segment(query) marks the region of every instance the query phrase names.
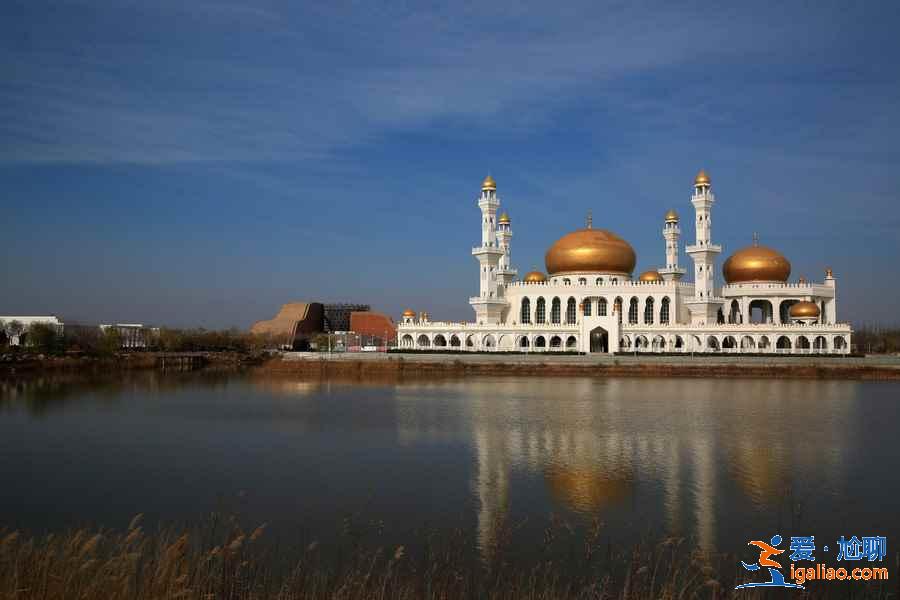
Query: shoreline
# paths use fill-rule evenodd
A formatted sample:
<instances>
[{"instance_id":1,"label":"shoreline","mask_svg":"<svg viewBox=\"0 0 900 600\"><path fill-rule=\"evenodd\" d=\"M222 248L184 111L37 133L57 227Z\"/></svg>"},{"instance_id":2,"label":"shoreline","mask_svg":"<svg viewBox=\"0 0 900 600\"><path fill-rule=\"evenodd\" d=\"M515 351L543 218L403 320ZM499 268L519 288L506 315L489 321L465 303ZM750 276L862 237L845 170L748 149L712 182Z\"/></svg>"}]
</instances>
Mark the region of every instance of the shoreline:
<instances>
[{"instance_id":1,"label":"shoreline","mask_svg":"<svg viewBox=\"0 0 900 600\"><path fill-rule=\"evenodd\" d=\"M204 352L188 353L193 360L187 366L171 362L172 353L142 352L121 354L113 357L32 356L0 363L0 376L16 378L53 373L81 373L88 374L154 370L162 372L215 371L245 371L254 375L299 375L323 378L332 377L401 377L405 379L470 376L525 376L554 377L583 376L592 377L777 378L852 380L900 380L900 355L874 355L859 357L686 355L682 356L638 355L467 354L413 353L365 353L339 354L288 352L272 357L234 352Z\"/></svg>"},{"instance_id":2,"label":"shoreline","mask_svg":"<svg viewBox=\"0 0 900 600\"><path fill-rule=\"evenodd\" d=\"M325 355L310 353L286 353L281 357L270 360L254 368L254 373L297 374L322 377L339 376L375 376L394 375L410 378L445 376L511 376L670 377L703 378L707 377L748 378L849 379L854 380L900 380L900 357L890 356L842 358L836 357L739 357L702 355L694 357L648 356L576 356L463 354L411 354Z\"/></svg>"},{"instance_id":3,"label":"shoreline","mask_svg":"<svg viewBox=\"0 0 900 600\"><path fill-rule=\"evenodd\" d=\"M145 370L176 371L207 370L226 370L258 365L265 361L258 355L229 351L175 353L167 352L125 352L110 356L63 356L26 355L0 361L0 376L14 376L62 372L71 372L88 374ZM178 361L179 357L187 360Z\"/></svg>"}]
</instances>

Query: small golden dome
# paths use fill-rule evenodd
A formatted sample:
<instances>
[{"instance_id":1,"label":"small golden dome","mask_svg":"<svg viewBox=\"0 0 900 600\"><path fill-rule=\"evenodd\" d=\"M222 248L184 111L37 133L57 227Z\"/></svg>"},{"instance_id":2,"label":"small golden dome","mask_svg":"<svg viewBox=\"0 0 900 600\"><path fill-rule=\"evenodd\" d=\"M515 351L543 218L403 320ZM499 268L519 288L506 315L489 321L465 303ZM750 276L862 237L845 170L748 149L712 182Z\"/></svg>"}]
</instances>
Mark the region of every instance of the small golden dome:
<instances>
[{"instance_id":1,"label":"small golden dome","mask_svg":"<svg viewBox=\"0 0 900 600\"><path fill-rule=\"evenodd\" d=\"M786 282L790 276L791 268L790 262L778 251L764 246L754 245L739 250L732 254L723 265L723 276L728 284L744 282L761 281L769 281Z\"/></svg>"},{"instance_id":2,"label":"small golden dome","mask_svg":"<svg viewBox=\"0 0 900 600\"><path fill-rule=\"evenodd\" d=\"M801 301L792 305L790 308L789 314L791 318L818 318L820 314L820 310L816 303L809 301Z\"/></svg>"},{"instance_id":3,"label":"small golden dome","mask_svg":"<svg viewBox=\"0 0 900 600\"><path fill-rule=\"evenodd\" d=\"M663 280L662 276L655 270L649 270L642 273L639 277L639 282L662 282Z\"/></svg>"},{"instance_id":4,"label":"small golden dome","mask_svg":"<svg viewBox=\"0 0 900 600\"><path fill-rule=\"evenodd\" d=\"M672 221L678 221L679 217L677 213L674 209L670 209L666 214L665 217L665 221L669 222Z\"/></svg>"},{"instance_id":5,"label":"small golden dome","mask_svg":"<svg viewBox=\"0 0 900 600\"><path fill-rule=\"evenodd\" d=\"M498 223L503 224L510 224L510 219L507 213L503 212L500 216L498 220Z\"/></svg>"},{"instance_id":6,"label":"small golden dome","mask_svg":"<svg viewBox=\"0 0 900 600\"><path fill-rule=\"evenodd\" d=\"M702 168L695 177L694 184L695 186L706 185L711 185L711 181L709 176Z\"/></svg>"},{"instance_id":7,"label":"small golden dome","mask_svg":"<svg viewBox=\"0 0 900 600\"><path fill-rule=\"evenodd\" d=\"M537 271L532 271L527 273L523 279L523 282L528 283L535 283L546 282L547 278L543 272Z\"/></svg>"},{"instance_id":8,"label":"small golden dome","mask_svg":"<svg viewBox=\"0 0 900 600\"><path fill-rule=\"evenodd\" d=\"M403 312L402 316L405 317L415 317L416 315L415 311L411 310L412 309L408 309Z\"/></svg>"},{"instance_id":9,"label":"small golden dome","mask_svg":"<svg viewBox=\"0 0 900 600\"><path fill-rule=\"evenodd\" d=\"M490 174L484 178L482 185L482 190L496 190L497 186L495 181Z\"/></svg>"},{"instance_id":10,"label":"small golden dome","mask_svg":"<svg viewBox=\"0 0 900 600\"><path fill-rule=\"evenodd\" d=\"M635 252L629 243L610 231L601 229L585 228L570 233L557 240L545 254L545 264L548 272L552 275L583 272L594 273L611 273L629 276L633 272L636 261Z\"/></svg>"}]
</instances>

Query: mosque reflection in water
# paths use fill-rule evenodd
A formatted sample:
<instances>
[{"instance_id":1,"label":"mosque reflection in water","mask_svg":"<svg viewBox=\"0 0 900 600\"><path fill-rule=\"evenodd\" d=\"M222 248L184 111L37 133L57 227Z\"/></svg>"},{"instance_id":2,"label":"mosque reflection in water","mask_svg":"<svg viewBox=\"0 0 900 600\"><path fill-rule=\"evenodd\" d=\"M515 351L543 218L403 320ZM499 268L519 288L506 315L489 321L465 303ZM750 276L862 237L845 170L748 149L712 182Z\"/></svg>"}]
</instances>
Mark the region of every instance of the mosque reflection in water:
<instances>
[{"instance_id":1,"label":"mosque reflection in water","mask_svg":"<svg viewBox=\"0 0 900 600\"><path fill-rule=\"evenodd\" d=\"M587 379L553 380L532 380L467 382L461 391L467 396L465 421L453 423L445 402L422 393L428 386L399 388L398 423L401 442L412 443L433 440L463 432L470 434L475 460L472 488L477 500L478 541L483 552L492 547L497 530L509 517L514 474L522 473L525 479L542 480L553 508L614 521L624 510L635 529L657 526L668 533L691 536L703 550L715 550L723 532L734 524L720 522L733 518L752 528L760 515L772 514L791 502L790 496L804 489L816 494L837 495L844 477L844 440L851 438L845 417L853 410L852 383L759 380L729 381L618 379L599 380ZM806 416L803 423L794 422L798 413Z\"/></svg>"},{"instance_id":2,"label":"mosque reflection in water","mask_svg":"<svg viewBox=\"0 0 900 600\"><path fill-rule=\"evenodd\" d=\"M83 493L80 482L100 478L104 484L71 514L113 526L143 509L171 518L190 518L214 505L216 495L237 488L254 490L251 518L289 525L298 522L297 501L326 537L335 513L360 503L401 530L428 521L454 526L460 515L475 529L481 554L487 559L508 527L558 514L578 526L602 520L604 539L628 545L645 536L682 535L708 551L740 551L751 537L798 530L798 535L865 534L892 535L900 530L890 501L900 493L900 451L895 441L896 383L812 380L615 378L481 378L432 382L343 382L257 376L162 377L152 373L98 381L51 377L0 383L0 465L21 483L15 494L0 495L0 508L18 510L22 521L45 526L47 514L21 506L54 507L57 495ZM148 491L131 498L123 497L122 481ZM171 472L190 475L177 478L178 500L171 500ZM522 529L522 541L534 540L535 531ZM68 527L66 512L53 522ZM376 495L378 506L368 505L369 493ZM57 465L71 465L62 478Z\"/></svg>"}]
</instances>

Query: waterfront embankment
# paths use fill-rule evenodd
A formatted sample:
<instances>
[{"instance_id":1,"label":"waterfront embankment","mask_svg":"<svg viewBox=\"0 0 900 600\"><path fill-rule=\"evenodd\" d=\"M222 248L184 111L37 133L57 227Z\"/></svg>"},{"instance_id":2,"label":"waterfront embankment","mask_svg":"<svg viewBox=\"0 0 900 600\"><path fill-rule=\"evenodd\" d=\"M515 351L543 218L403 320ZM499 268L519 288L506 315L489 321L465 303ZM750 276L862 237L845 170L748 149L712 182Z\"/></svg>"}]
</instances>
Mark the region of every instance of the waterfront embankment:
<instances>
[{"instance_id":1,"label":"waterfront embankment","mask_svg":"<svg viewBox=\"0 0 900 600\"><path fill-rule=\"evenodd\" d=\"M621 355L612 356L528 354L471 354L409 353L397 354L373 353L335 354L290 352L261 364L256 370L272 373L291 373L325 376L356 376L401 375L409 378L461 375L689 377L734 377L894 380L900 379L900 357L887 355L858 357L685 355L681 356Z\"/></svg>"},{"instance_id":2,"label":"waterfront embankment","mask_svg":"<svg viewBox=\"0 0 900 600\"><path fill-rule=\"evenodd\" d=\"M232 369L261 364L269 355L240 352L125 352L108 356L74 355L50 355L9 353L0 357L0 375L24 375L48 372L69 372L102 373L148 369L174 370L215 369Z\"/></svg>"}]
</instances>

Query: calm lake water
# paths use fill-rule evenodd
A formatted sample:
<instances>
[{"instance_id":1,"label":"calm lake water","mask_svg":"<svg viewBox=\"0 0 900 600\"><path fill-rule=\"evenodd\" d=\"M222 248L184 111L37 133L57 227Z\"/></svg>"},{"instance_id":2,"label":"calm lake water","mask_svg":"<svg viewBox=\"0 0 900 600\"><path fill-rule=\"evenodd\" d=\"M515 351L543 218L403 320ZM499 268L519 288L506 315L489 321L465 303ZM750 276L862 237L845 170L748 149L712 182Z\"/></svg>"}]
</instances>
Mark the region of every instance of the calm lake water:
<instances>
[{"instance_id":1,"label":"calm lake water","mask_svg":"<svg viewBox=\"0 0 900 600\"><path fill-rule=\"evenodd\" d=\"M500 525L513 525L520 539L538 541L552 514L577 528L599 518L610 545L631 544L643 536L685 535L707 550L737 552L750 540L782 535L813 535L826 542L840 535L886 535L892 555L900 533L900 384L875 382L705 379L473 378L432 383L366 384L195 374L172 377L149 372L106 381L40 379L0 388L0 524L40 531L85 525L123 528L138 511L163 522L192 522L218 509L233 512L249 524L268 522L272 531L324 540L340 535L342 518L350 512L382 523L387 536L400 540L418 526L462 527L485 553Z\"/></svg>"}]
</instances>

